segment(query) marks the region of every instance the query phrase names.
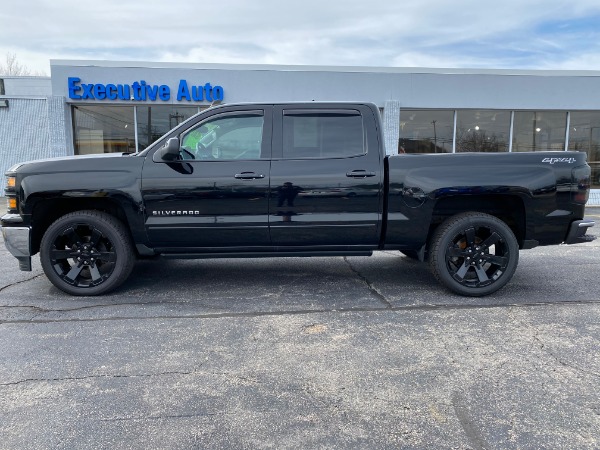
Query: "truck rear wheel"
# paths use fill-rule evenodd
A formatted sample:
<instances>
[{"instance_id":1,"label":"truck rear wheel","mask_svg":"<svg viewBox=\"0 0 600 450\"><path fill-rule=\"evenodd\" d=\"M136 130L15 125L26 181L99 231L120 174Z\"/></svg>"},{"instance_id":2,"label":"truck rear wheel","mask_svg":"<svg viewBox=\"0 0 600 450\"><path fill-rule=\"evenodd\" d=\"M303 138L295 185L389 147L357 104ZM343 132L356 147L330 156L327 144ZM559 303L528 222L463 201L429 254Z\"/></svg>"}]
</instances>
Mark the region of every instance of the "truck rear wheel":
<instances>
[{"instance_id":1,"label":"truck rear wheel","mask_svg":"<svg viewBox=\"0 0 600 450\"><path fill-rule=\"evenodd\" d=\"M45 274L56 287L70 294L90 296L104 294L114 289L124 282L131 272L136 258L127 229L118 219L106 213L90 210L68 213L54 222L47 230L42 239L40 249L40 259Z\"/></svg>"},{"instance_id":2,"label":"truck rear wheel","mask_svg":"<svg viewBox=\"0 0 600 450\"><path fill-rule=\"evenodd\" d=\"M437 280L453 292L468 296L482 296L490 294L502 288L511 278L516 270L519 254L518 243L512 230L501 220L493 216L482 213L470 212L456 215L446 220L435 232L431 240L430 253L430 267Z\"/></svg>"}]
</instances>

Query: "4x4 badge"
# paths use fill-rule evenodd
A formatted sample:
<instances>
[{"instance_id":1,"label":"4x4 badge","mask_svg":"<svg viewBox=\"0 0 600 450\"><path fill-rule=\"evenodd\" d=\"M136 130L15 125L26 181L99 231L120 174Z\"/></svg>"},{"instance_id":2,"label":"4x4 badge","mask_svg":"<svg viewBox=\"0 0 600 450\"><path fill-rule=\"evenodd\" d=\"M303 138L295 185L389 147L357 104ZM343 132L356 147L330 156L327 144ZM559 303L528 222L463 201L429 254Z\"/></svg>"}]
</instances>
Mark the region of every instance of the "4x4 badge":
<instances>
[{"instance_id":1,"label":"4x4 badge","mask_svg":"<svg viewBox=\"0 0 600 450\"><path fill-rule=\"evenodd\" d=\"M572 157L566 158L557 158L553 157L551 158L545 158L541 161L544 163L554 164L555 163L567 163L572 164L576 162L576 158Z\"/></svg>"}]
</instances>

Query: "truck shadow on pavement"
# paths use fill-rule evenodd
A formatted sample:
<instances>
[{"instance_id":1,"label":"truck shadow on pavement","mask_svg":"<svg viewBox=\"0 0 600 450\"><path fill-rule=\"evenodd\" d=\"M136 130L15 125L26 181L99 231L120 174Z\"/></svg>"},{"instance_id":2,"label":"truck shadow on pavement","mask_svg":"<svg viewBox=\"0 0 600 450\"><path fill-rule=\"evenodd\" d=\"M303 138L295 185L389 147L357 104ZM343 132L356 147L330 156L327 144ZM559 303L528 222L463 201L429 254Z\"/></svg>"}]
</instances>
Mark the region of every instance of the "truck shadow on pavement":
<instances>
[{"instance_id":1,"label":"truck shadow on pavement","mask_svg":"<svg viewBox=\"0 0 600 450\"><path fill-rule=\"evenodd\" d=\"M128 296L188 302L199 306L204 305L227 309L229 305L234 309L241 305L255 309L294 309L303 310L307 308L340 309L380 308L385 309L437 306L464 307L487 307L536 303L555 303L567 301L587 301L596 299L574 281L557 278L556 273L527 265L521 268L506 287L493 295L479 298L455 295L439 285L429 270L428 265L395 253L381 252L371 257L228 259L198 260L167 260L140 261L130 279L116 294Z\"/></svg>"},{"instance_id":2,"label":"truck shadow on pavement","mask_svg":"<svg viewBox=\"0 0 600 450\"><path fill-rule=\"evenodd\" d=\"M454 295L436 282L427 265L392 252L378 252L372 257L284 258L186 260L155 259L138 261L129 279L117 290L107 295L96 297L72 297L53 287L38 268L38 274L0 289L0 321L44 321L233 316L304 314L319 312L372 311L484 308L546 304L599 302L598 293L588 288L591 275L597 268L597 264L585 264L577 277L560 277L559 267L548 268L543 259L533 257L525 261L507 286L492 296L477 298Z\"/></svg>"}]
</instances>

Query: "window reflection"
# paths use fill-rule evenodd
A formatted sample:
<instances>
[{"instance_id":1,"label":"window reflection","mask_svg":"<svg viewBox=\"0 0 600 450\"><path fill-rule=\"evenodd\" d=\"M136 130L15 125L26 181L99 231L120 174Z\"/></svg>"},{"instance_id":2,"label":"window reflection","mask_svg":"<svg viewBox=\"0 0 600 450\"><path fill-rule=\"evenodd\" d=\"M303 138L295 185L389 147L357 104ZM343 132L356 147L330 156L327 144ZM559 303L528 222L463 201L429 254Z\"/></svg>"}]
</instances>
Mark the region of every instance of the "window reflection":
<instances>
[{"instance_id":1,"label":"window reflection","mask_svg":"<svg viewBox=\"0 0 600 450\"><path fill-rule=\"evenodd\" d=\"M510 122L510 111L492 110L458 110L457 115L456 146L456 152L503 152L508 151L509 144Z\"/></svg>"},{"instance_id":2,"label":"window reflection","mask_svg":"<svg viewBox=\"0 0 600 450\"><path fill-rule=\"evenodd\" d=\"M571 113L569 136L569 150L580 151L587 153L588 164L592 167L592 188L600 188L600 111L578 111Z\"/></svg>"},{"instance_id":3,"label":"window reflection","mask_svg":"<svg viewBox=\"0 0 600 450\"><path fill-rule=\"evenodd\" d=\"M137 106L137 113L138 139L138 149L141 151L170 130L198 112L198 107L172 106L164 106Z\"/></svg>"},{"instance_id":4,"label":"window reflection","mask_svg":"<svg viewBox=\"0 0 600 450\"><path fill-rule=\"evenodd\" d=\"M398 153L451 153L453 148L454 110L430 110L402 109L400 112L400 135L398 149Z\"/></svg>"},{"instance_id":5,"label":"window reflection","mask_svg":"<svg viewBox=\"0 0 600 450\"><path fill-rule=\"evenodd\" d=\"M202 123L186 133L182 138L181 146L183 159L215 160L250 159L261 159L262 137L264 119L262 115L249 115L231 116L227 115Z\"/></svg>"},{"instance_id":6,"label":"window reflection","mask_svg":"<svg viewBox=\"0 0 600 450\"><path fill-rule=\"evenodd\" d=\"M332 158L357 156L365 153L362 117L357 110L355 114L340 114L324 112L285 110L283 118L283 157L290 159L315 158Z\"/></svg>"},{"instance_id":7,"label":"window reflection","mask_svg":"<svg viewBox=\"0 0 600 450\"><path fill-rule=\"evenodd\" d=\"M544 111L540 112L524 111L518 111L514 114L513 137L513 152L540 151L560 151L565 149L566 119L567 116L565 111Z\"/></svg>"},{"instance_id":8,"label":"window reflection","mask_svg":"<svg viewBox=\"0 0 600 450\"><path fill-rule=\"evenodd\" d=\"M80 155L98 153L127 152L135 152L134 109L130 106L73 106L73 113L75 154Z\"/></svg>"}]
</instances>

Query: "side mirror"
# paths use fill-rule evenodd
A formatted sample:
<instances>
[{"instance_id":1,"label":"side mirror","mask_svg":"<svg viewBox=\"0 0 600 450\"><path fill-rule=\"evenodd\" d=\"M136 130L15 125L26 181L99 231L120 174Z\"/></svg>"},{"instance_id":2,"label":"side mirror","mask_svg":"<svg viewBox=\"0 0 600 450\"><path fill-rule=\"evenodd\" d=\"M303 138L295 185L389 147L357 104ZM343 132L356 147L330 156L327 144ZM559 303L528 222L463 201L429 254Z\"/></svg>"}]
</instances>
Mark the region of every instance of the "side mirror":
<instances>
[{"instance_id":1,"label":"side mirror","mask_svg":"<svg viewBox=\"0 0 600 450\"><path fill-rule=\"evenodd\" d=\"M168 139L164 146L155 152L153 159L155 161L173 161L178 159L180 152L180 142L178 137L174 137L169 139Z\"/></svg>"}]
</instances>

